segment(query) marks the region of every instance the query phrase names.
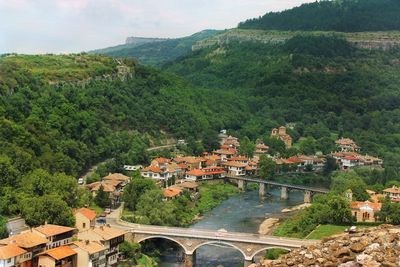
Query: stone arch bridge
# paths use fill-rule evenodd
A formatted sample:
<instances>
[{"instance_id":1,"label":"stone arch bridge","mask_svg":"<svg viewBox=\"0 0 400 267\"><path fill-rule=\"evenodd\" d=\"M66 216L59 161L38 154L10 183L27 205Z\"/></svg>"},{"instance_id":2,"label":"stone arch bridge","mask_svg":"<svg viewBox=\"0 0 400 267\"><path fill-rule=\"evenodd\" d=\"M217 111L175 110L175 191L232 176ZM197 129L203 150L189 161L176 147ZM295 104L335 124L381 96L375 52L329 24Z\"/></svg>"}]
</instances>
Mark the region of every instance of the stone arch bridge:
<instances>
[{"instance_id":1,"label":"stone arch bridge","mask_svg":"<svg viewBox=\"0 0 400 267\"><path fill-rule=\"evenodd\" d=\"M255 234L231 232L227 232L193 229L144 225L124 223L117 226L127 231L127 240L138 243L142 242L146 240L159 238L172 241L179 245L183 250L185 254L185 267L191 267L195 266L196 258L196 250L200 247L205 245L214 244L224 245L238 250L244 256L244 266L248 266L252 263L255 256L259 253L266 250L274 248L279 248L291 251L290 250L317 243L317 241L311 240L306 240L283 238Z\"/></svg>"}]
</instances>

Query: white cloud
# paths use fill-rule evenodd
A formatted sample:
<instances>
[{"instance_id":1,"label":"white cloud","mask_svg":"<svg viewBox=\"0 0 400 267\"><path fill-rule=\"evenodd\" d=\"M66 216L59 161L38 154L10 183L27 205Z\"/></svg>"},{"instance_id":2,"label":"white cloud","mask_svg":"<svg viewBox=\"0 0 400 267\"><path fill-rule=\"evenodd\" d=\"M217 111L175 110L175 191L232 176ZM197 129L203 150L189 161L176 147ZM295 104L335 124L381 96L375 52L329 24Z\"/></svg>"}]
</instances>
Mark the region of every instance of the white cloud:
<instances>
[{"instance_id":1,"label":"white cloud","mask_svg":"<svg viewBox=\"0 0 400 267\"><path fill-rule=\"evenodd\" d=\"M204 29L222 29L235 27L239 22L249 18L257 17L271 11L287 9L305 2L312 2L313 0L160 0L22 0L0 0L0 15L2 23L0 23L0 53L9 52L32 53L57 52L76 52L124 43L126 36L172 37L185 36Z\"/></svg>"}]
</instances>

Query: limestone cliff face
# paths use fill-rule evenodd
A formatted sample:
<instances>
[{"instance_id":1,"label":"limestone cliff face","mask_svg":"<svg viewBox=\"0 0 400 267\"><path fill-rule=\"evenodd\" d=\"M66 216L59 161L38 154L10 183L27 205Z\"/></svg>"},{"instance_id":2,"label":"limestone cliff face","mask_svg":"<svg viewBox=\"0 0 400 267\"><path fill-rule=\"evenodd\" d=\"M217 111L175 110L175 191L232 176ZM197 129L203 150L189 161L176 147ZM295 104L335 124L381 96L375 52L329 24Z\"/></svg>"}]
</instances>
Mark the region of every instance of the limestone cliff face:
<instances>
[{"instance_id":1,"label":"limestone cliff face","mask_svg":"<svg viewBox=\"0 0 400 267\"><path fill-rule=\"evenodd\" d=\"M125 44L126 42L126 44L141 45L141 44L157 42L168 40L169 39L163 38L155 38L137 37L127 37Z\"/></svg>"},{"instance_id":2,"label":"limestone cliff face","mask_svg":"<svg viewBox=\"0 0 400 267\"><path fill-rule=\"evenodd\" d=\"M400 266L400 227L396 227L388 225L381 225L381 226L351 234L345 234L338 236L324 239L320 244L303 248L297 249L283 256L279 259L274 261L265 260L259 265L267 267L307 266L324 267L391 267Z\"/></svg>"},{"instance_id":3,"label":"limestone cliff face","mask_svg":"<svg viewBox=\"0 0 400 267\"><path fill-rule=\"evenodd\" d=\"M238 29L234 29L204 40L199 41L192 46L192 50L195 51L216 45L222 46L231 42L246 42L277 43L282 43L296 35L300 34L309 35L336 34L343 37L356 46L360 48L369 49L380 49L387 50L400 45L400 32L374 32L352 33L313 32L279 31L246 30Z\"/></svg>"}]
</instances>

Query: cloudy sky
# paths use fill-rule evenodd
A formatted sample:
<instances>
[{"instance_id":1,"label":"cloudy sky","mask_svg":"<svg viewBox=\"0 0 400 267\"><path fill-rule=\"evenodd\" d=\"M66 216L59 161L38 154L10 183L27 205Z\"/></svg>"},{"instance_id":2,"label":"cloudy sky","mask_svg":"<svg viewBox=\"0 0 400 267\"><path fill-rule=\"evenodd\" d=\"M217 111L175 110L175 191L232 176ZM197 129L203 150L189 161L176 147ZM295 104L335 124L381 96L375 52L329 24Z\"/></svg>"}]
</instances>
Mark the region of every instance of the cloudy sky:
<instances>
[{"instance_id":1,"label":"cloudy sky","mask_svg":"<svg viewBox=\"0 0 400 267\"><path fill-rule=\"evenodd\" d=\"M278 11L290 8L305 2L311 2L315 0L0 0L0 53L10 52L27 53L43 53L50 52L55 53L78 52L111 46L123 43L127 36L158 37L179 37L186 36L204 29L224 29L236 27L239 22L249 18L257 17L271 11Z\"/></svg>"}]
</instances>

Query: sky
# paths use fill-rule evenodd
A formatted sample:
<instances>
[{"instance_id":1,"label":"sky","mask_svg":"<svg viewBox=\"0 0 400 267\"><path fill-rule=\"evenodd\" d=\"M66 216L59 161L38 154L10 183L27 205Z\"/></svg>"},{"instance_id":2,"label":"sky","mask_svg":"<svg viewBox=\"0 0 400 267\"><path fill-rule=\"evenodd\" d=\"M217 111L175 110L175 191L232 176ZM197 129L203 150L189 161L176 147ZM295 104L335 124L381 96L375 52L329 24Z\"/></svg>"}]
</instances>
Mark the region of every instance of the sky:
<instances>
[{"instance_id":1,"label":"sky","mask_svg":"<svg viewBox=\"0 0 400 267\"><path fill-rule=\"evenodd\" d=\"M0 0L0 54L13 52L34 54L39 53L61 53L80 52L122 44L128 36L147 37L160 37L171 38L187 36L205 29L227 29L236 27L238 23L247 19L257 17L271 11L281 11L308 2L312 2L316 0Z\"/></svg>"}]
</instances>

